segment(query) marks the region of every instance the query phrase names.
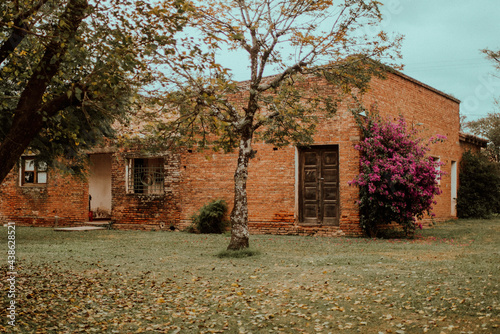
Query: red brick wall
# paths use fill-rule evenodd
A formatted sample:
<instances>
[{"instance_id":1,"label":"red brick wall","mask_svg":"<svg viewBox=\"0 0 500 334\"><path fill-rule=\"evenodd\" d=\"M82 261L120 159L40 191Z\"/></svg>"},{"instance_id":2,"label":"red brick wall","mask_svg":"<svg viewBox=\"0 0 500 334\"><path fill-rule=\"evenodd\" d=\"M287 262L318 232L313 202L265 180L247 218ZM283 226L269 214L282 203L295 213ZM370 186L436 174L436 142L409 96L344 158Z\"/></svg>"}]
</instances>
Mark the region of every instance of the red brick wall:
<instances>
[{"instance_id":1,"label":"red brick wall","mask_svg":"<svg viewBox=\"0 0 500 334\"><path fill-rule=\"evenodd\" d=\"M418 130L422 138L427 139L438 134L447 136L447 140L443 143L438 143L431 145L429 155L437 157L445 164L440 169L446 173L442 178L441 183L442 194L436 198L437 202L433 210L436 221L444 221L455 217L451 215L451 161L461 161L461 150L459 140L460 123L459 118L459 101L439 93L430 88L404 76L394 74L389 76L386 80L374 79L371 90L363 100L366 105L377 103L379 111L384 115L396 118L400 114L404 115L409 127L413 127Z\"/></svg>"},{"instance_id":2,"label":"red brick wall","mask_svg":"<svg viewBox=\"0 0 500 334\"><path fill-rule=\"evenodd\" d=\"M257 152L256 157L250 161L248 187L249 225L251 233L300 234L345 235L360 235L358 205L358 188L347 185L359 172L359 154L353 147L360 138L360 133L349 109L349 104L344 103L333 118L320 120L314 140L314 145L339 145L340 186L340 226L302 226L297 222L296 149L292 146L274 151L272 146L260 143L253 144ZM451 218L451 205L450 178L452 161L459 161L461 154L459 143L459 105L458 101L404 76L396 74L389 74L387 80L373 79L371 90L362 98L366 107L376 103L382 115L396 118L401 114L405 116L409 126L418 128L423 138L429 138L437 134L444 135L448 138L446 142L432 145L430 155L438 157L445 165L441 168L446 173L441 182L443 194L439 196L434 210L437 220L445 220ZM236 153L226 154L207 151L182 154L181 161L181 220L186 224L194 212L211 200L223 197L232 208L233 196L233 176L236 160ZM319 94L334 94L333 88L317 80L319 84Z\"/></svg>"},{"instance_id":3,"label":"red brick wall","mask_svg":"<svg viewBox=\"0 0 500 334\"><path fill-rule=\"evenodd\" d=\"M359 172L359 154L353 147L360 138L360 134L349 109L347 100L332 119L321 119L314 140L316 145L339 145L340 186L340 205L339 226L303 226L298 224L297 193L297 149L291 146L276 150L272 146L255 142L256 157L250 161L248 187L249 225L251 233L340 235L358 235L362 233L359 226L358 199L358 188L347 185ZM226 154L211 151L197 152L184 151L178 156L165 155L165 195L148 196L135 194L127 194L125 185L126 159L138 153L122 150L112 155L112 215L118 228L144 229L158 228L160 223L173 224L184 227L190 223L191 216L202 206L211 200L224 198L232 209L233 199L233 175L236 165L236 153ZM450 183L451 161L460 161L461 153L459 142L459 105L458 101L402 75L389 73L387 80L373 79L372 87L362 99L366 107L376 103L381 114L395 118L403 113L409 125L418 128L424 138L439 134L448 136L447 142L433 145L431 153L446 164L441 169L447 173L441 182L442 193L434 210L439 220L451 219L451 200ZM49 182L47 187L27 189L18 185L18 170L14 170L0 187L0 219L39 225L52 223L55 215L60 216L63 223L86 220L88 209L88 184L70 177L61 177L54 170L49 170ZM315 77L319 94L334 95L333 88ZM310 82L306 82L304 89L313 94Z\"/></svg>"},{"instance_id":4,"label":"red brick wall","mask_svg":"<svg viewBox=\"0 0 500 334\"><path fill-rule=\"evenodd\" d=\"M462 154L467 151L470 151L476 153L480 152L482 149L487 147L488 140L472 135L463 133L461 133L460 136L460 145Z\"/></svg>"},{"instance_id":5,"label":"red brick wall","mask_svg":"<svg viewBox=\"0 0 500 334\"><path fill-rule=\"evenodd\" d=\"M60 217L58 226L71 225L88 221L89 199L88 184L85 180L58 173L56 169L49 168L47 185L33 186L19 186L19 174L17 166L0 186L0 222L14 221L21 224L36 226L54 226L55 216ZM161 223L166 229L171 225L178 225L180 212L179 205L179 161L178 157L169 155L164 156L165 181L164 185L165 193L160 195L127 194L125 184L126 158L133 156L141 157L139 153L125 151L112 154L112 219L116 221L114 227L130 229L159 229Z\"/></svg>"},{"instance_id":6,"label":"red brick wall","mask_svg":"<svg viewBox=\"0 0 500 334\"><path fill-rule=\"evenodd\" d=\"M53 226L55 222L55 217L58 216L58 225L63 226L76 222L86 220L88 216L88 188L83 180L75 177L60 174L57 170L49 168L47 184L35 186L20 186L19 179L19 170L16 166L0 186L0 221L5 222L12 221L22 225Z\"/></svg>"},{"instance_id":7,"label":"red brick wall","mask_svg":"<svg viewBox=\"0 0 500 334\"><path fill-rule=\"evenodd\" d=\"M169 154L161 155L156 155L153 157L163 157L165 174L164 185L164 194L160 195L132 194L126 192L126 172L127 158L136 157L145 157L138 152L128 152L123 152L115 153L112 158L112 218L115 222L114 227L128 229L159 229L163 226L178 225L179 221L179 195L178 187L179 165L178 158Z\"/></svg>"}]
</instances>

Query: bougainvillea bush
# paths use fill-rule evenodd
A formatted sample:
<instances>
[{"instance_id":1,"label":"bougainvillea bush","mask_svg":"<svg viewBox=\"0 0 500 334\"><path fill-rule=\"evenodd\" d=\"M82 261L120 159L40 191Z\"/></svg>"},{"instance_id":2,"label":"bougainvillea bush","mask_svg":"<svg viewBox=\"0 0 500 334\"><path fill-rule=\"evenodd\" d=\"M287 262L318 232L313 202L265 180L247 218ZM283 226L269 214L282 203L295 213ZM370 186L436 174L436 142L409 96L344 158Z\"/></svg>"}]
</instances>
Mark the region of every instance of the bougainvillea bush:
<instances>
[{"instance_id":1,"label":"bougainvillea bush","mask_svg":"<svg viewBox=\"0 0 500 334\"><path fill-rule=\"evenodd\" d=\"M430 143L446 140L444 136L438 135L426 141L417 137L416 130L407 129L406 122L402 115L396 123L383 119L379 115L371 113L367 118L358 117L357 121L361 128L364 138L355 148L361 152L360 163L360 174L350 184L360 186L360 219L362 227L370 237L376 237L380 226L396 222L401 226L407 236L412 236L417 226L417 220L423 218L425 213L432 215L431 210L434 202L434 196L440 194L439 181L442 174L440 170L441 163L428 155Z\"/></svg>"}]
</instances>

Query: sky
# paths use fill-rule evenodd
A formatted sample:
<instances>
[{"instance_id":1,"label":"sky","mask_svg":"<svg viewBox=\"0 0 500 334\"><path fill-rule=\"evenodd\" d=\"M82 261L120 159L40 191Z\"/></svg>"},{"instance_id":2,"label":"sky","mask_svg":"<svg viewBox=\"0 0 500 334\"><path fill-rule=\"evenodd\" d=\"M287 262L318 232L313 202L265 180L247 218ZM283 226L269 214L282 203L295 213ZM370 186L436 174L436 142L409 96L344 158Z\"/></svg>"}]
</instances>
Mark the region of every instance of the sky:
<instances>
[{"instance_id":1,"label":"sky","mask_svg":"<svg viewBox=\"0 0 500 334\"><path fill-rule=\"evenodd\" d=\"M402 49L404 69L405 74L461 100L460 112L470 120L475 120L500 109L494 105L494 97L500 98L500 78L494 76L500 76L500 72L495 69L492 61L486 59L481 50L487 48L493 50L500 50L500 0L384 0L384 19L382 26L385 30L397 32L405 35Z\"/></svg>"},{"instance_id":2,"label":"sky","mask_svg":"<svg viewBox=\"0 0 500 334\"><path fill-rule=\"evenodd\" d=\"M495 107L494 98L500 98L500 78L494 77L495 74L500 77L500 71L496 71L493 62L487 59L480 50L487 48L493 50L500 50L500 0L378 0L384 4L382 11L384 19L380 25L384 31L405 35L402 48L404 73L461 101L461 115L465 115L467 121L475 120L495 111L500 111L500 106ZM247 80L246 71L241 69L241 61L233 55L227 59L225 65L234 68L233 74L235 80Z\"/></svg>"}]
</instances>

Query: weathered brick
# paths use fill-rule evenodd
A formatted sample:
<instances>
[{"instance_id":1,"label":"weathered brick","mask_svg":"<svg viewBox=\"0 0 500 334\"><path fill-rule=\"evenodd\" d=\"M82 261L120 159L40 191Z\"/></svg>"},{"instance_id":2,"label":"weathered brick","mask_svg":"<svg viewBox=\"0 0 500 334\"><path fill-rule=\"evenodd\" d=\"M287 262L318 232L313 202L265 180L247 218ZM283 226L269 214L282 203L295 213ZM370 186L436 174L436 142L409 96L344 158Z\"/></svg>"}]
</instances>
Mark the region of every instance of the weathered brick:
<instances>
[{"instance_id":1,"label":"weathered brick","mask_svg":"<svg viewBox=\"0 0 500 334\"><path fill-rule=\"evenodd\" d=\"M358 188L348 184L359 172L359 152L353 147L362 137L350 110L356 104L346 98L333 118L321 117L314 140L314 145L337 145L339 150L339 176L340 210L338 226L315 226L301 225L298 218L298 150L293 146L277 149L270 145L257 142L252 145L257 155L250 161L248 185L249 231L257 235L262 233L330 236L361 235L358 207ZM140 150L106 148L106 152L112 156L111 170L112 198L112 219L116 221L115 227L127 229L153 229L173 225L180 229L188 227L192 215L205 204L214 199L225 199L231 209L233 201L233 174L236 167L237 153L222 154L207 150L203 152L183 150L175 154L163 153L165 176L163 195L126 194L126 160L128 156L140 154ZM437 221L453 218L451 207L451 164L460 160L462 152L465 148L477 149L483 142L460 135L459 114L459 101L404 75L390 72L385 80L373 78L370 90L361 98L365 107L376 106L382 115L396 120L400 114L405 117L409 126L418 129L422 138L429 138L437 134L446 135L448 139L443 143L432 145L430 155L438 157L444 164L442 170L446 173L441 181L442 194L438 196L434 211ZM17 166L0 187L0 220L17 222L35 226L52 225L57 215L61 225L87 220L89 185L83 180L61 175L53 170L49 171L48 185L41 187L20 187ZM319 78L309 78L306 82L299 83L306 94L317 94L311 89L315 83L319 94L334 96L335 90ZM244 100L241 95L232 98L243 106ZM426 227L433 221L429 216L422 221Z\"/></svg>"}]
</instances>

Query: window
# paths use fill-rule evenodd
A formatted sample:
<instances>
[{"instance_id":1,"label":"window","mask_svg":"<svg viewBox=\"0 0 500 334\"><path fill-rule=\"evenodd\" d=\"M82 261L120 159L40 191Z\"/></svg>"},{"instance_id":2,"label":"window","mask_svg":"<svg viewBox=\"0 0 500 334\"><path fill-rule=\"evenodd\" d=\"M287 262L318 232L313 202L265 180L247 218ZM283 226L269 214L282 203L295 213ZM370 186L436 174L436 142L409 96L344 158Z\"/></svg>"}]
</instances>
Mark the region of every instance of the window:
<instances>
[{"instance_id":1,"label":"window","mask_svg":"<svg viewBox=\"0 0 500 334\"><path fill-rule=\"evenodd\" d=\"M457 186L458 182L457 175L457 162L455 161L451 161L451 215L456 217L457 213L456 209L457 199Z\"/></svg>"},{"instance_id":2,"label":"window","mask_svg":"<svg viewBox=\"0 0 500 334\"><path fill-rule=\"evenodd\" d=\"M440 159L439 157L431 156L430 159L436 163L438 163L438 164L435 168L438 173L441 171L441 166ZM441 185L441 177L439 173L437 176L436 174L436 180L438 185Z\"/></svg>"},{"instance_id":3,"label":"window","mask_svg":"<svg viewBox=\"0 0 500 334\"><path fill-rule=\"evenodd\" d=\"M127 180L127 189L128 193L139 194L164 194L164 178L163 165L164 163L162 158L135 158L133 159L129 159L128 163Z\"/></svg>"},{"instance_id":4,"label":"window","mask_svg":"<svg viewBox=\"0 0 500 334\"><path fill-rule=\"evenodd\" d=\"M38 185L45 185L47 182L47 164L44 162L36 162L35 157L21 157L21 183L23 186Z\"/></svg>"}]
</instances>

